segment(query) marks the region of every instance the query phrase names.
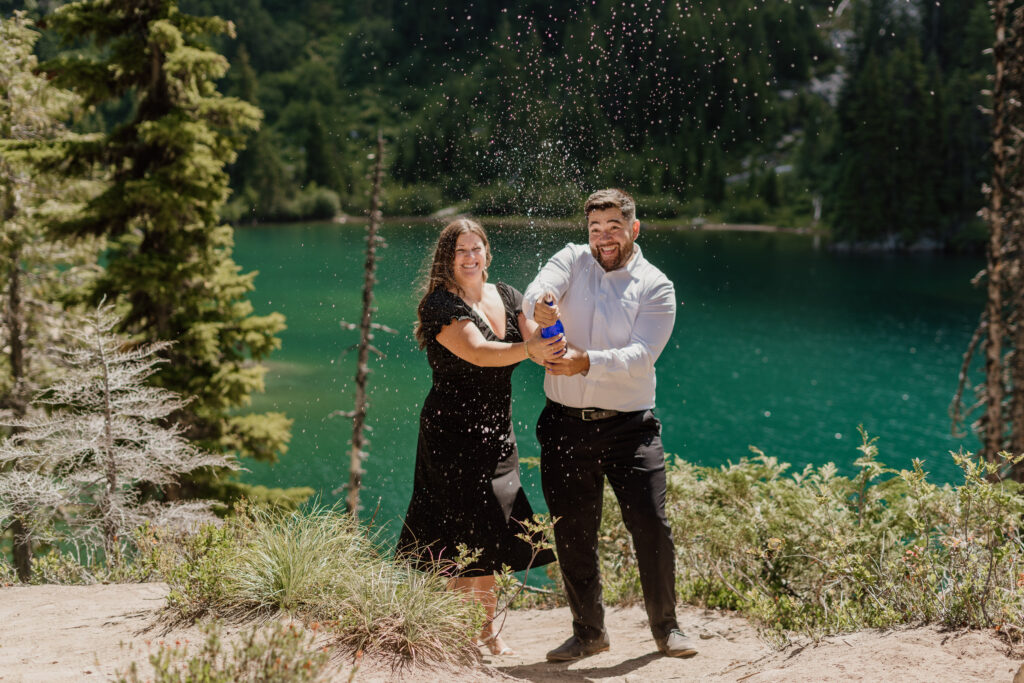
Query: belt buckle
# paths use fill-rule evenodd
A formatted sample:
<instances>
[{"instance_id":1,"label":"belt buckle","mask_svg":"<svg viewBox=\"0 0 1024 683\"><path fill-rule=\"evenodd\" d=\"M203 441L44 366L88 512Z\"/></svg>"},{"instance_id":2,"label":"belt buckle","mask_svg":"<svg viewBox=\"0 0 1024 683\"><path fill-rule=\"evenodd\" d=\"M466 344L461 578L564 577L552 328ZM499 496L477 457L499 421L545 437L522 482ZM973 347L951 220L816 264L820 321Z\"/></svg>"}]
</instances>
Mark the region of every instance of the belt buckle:
<instances>
[{"instance_id":1,"label":"belt buckle","mask_svg":"<svg viewBox=\"0 0 1024 683\"><path fill-rule=\"evenodd\" d=\"M580 410L580 419L584 421L592 421L596 419L587 415L592 414L598 412L598 410L593 408L585 408Z\"/></svg>"}]
</instances>

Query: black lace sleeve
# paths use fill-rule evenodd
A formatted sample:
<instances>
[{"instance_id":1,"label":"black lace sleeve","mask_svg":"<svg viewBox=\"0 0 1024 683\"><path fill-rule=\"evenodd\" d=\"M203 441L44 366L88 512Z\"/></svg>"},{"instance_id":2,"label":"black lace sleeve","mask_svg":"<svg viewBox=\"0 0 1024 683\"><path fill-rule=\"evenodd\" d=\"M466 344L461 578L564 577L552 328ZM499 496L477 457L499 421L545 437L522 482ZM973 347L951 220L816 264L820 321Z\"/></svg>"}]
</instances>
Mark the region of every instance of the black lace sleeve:
<instances>
[{"instance_id":1,"label":"black lace sleeve","mask_svg":"<svg viewBox=\"0 0 1024 683\"><path fill-rule=\"evenodd\" d=\"M472 320L472 313L470 309L461 298L445 290L439 289L431 293L425 301L421 309L421 328L424 332L427 339L433 340L443 327L454 320Z\"/></svg>"}]
</instances>

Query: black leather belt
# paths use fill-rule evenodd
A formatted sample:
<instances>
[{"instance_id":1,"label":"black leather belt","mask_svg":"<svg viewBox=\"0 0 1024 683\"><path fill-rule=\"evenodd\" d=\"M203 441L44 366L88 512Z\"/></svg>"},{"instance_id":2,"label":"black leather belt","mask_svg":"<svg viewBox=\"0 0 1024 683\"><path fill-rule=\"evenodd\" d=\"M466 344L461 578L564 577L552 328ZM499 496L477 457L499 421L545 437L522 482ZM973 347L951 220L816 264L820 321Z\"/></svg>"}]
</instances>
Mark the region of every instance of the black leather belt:
<instances>
[{"instance_id":1,"label":"black leather belt","mask_svg":"<svg viewBox=\"0 0 1024 683\"><path fill-rule=\"evenodd\" d=\"M548 399L546 405L562 413L583 421L594 421L607 419L624 413L623 411L595 408L576 408L567 406Z\"/></svg>"}]
</instances>

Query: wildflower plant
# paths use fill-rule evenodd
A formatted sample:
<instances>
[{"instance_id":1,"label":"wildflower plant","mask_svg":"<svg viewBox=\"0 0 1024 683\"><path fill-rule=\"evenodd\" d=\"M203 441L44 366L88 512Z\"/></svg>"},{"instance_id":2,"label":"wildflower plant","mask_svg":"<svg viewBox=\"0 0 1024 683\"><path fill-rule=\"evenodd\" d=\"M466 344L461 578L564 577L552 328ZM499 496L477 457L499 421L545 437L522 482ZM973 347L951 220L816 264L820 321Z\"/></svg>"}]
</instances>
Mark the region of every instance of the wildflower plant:
<instances>
[{"instance_id":1,"label":"wildflower plant","mask_svg":"<svg viewBox=\"0 0 1024 683\"><path fill-rule=\"evenodd\" d=\"M173 644L158 642L156 651L149 658L151 673L143 674L138 664L133 662L128 670L119 676L118 683L138 683L142 681L153 681L157 683L177 683L181 681L201 681L205 683L306 683L331 680L328 674L329 657L327 653L314 647L314 636L294 623L286 624L274 622L264 626L253 626L246 630L236 642L228 643L220 622L212 622L201 627L206 639L196 648L189 648L189 644L178 641Z\"/></svg>"}]
</instances>

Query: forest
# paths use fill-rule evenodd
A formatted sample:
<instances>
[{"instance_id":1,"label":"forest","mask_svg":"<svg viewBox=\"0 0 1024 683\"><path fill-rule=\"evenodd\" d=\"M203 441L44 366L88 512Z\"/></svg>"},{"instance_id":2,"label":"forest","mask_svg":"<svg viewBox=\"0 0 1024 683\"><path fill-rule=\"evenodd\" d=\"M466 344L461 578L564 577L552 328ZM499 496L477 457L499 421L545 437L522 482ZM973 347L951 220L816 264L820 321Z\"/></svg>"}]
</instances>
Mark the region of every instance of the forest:
<instances>
[{"instance_id":1,"label":"forest","mask_svg":"<svg viewBox=\"0 0 1024 683\"><path fill-rule=\"evenodd\" d=\"M645 218L827 227L837 243L958 248L983 243L982 182L990 176L985 91L993 29L986 2L954 0L940 3L724 0L720 3L649 2L626 5L608 0L554 7L541 2L330 2L323 0L182 0L182 12L232 21L233 32L208 38L231 65L217 87L263 110L262 125L246 135L245 148L230 168L231 197L221 214L235 224L366 214L372 145L379 128L387 139L385 215L426 215L451 204L480 215L568 216L593 186L620 185L636 193ZM131 101L106 103L77 124L83 130L108 130L131 114ZM65 48L45 26L36 52L45 60ZM60 2L2 3L4 14L24 4L39 19Z\"/></svg>"}]
</instances>

